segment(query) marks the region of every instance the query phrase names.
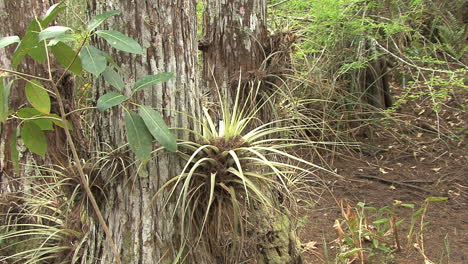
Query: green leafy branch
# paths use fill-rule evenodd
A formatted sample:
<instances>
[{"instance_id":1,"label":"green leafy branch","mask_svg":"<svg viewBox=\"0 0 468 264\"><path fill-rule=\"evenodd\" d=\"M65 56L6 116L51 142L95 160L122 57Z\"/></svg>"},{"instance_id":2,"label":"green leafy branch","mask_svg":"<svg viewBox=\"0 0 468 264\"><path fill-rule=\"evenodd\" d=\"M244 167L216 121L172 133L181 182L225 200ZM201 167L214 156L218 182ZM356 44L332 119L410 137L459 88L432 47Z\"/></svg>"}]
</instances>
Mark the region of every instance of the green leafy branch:
<instances>
[{"instance_id":1,"label":"green leafy branch","mask_svg":"<svg viewBox=\"0 0 468 264\"><path fill-rule=\"evenodd\" d=\"M160 114L148 106L139 105L130 100L135 93L158 83L165 82L174 76L171 72L145 76L134 84L130 98L124 94L125 83L120 75L108 64L115 65L111 57L103 51L89 44L89 39L93 36L101 37L112 47L118 50L139 55L144 53L143 48L133 39L118 31L112 30L95 30L107 19L122 12L118 10L106 12L95 17L88 23L85 31L79 32L69 27L57 25L50 26L60 12L67 7L61 2L50 7L43 18L34 18L30 23L23 38L16 36L9 36L0 38L0 49L17 43L17 45L12 57L12 69L0 69L0 122L4 123L11 119L17 119L21 121L12 136L11 145L11 160L17 173L19 172L19 152L16 147L17 143L17 136L20 135L24 144L30 151L43 157L47 152L47 141L44 131L54 130L54 125L64 128L68 145L69 145L83 185L95 212L116 257L116 263L121 263L115 243L91 191L72 137L70 133L71 123L66 119L68 114L65 110L63 99L58 88L58 84L68 71L79 76L83 74L83 70L90 73L97 79L102 74L104 80L117 91L106 93L97 100L97 109L101 112L116 106L122 106L125 111L125 121L128 141L131 149L139 160L147 161L151 158L152 144L154 138L169 151L177 151L176 139L172 134ZM26 81L25 92L27 101L32 107L24 107L14 111L9 109L8 103L12 86L17 79ZM47 66L48 72L48 78L39 77L18 71L17 68L27 55L36 61ZM51 64L51 54L55 61L65 67L64 73L55 81L52 75ZM51 95L56 98L59 108L59 113L51 113ZM124 102L139 106L138 114L123 105ZM13 79L5 85L5 79Z\"/></svg>"},{"instance_id":2,"label":"green leafy branch","mask_svg":"<svg viewBox=\"0 0 468 264\"><path fill-rule=\"evenodd\" d=\"M144 49L134 40L118 31L112 30L94 30L110 17L120 14L118 10L106 12L97 16L88 24L86 32L75 33L72 28L61 26L48 26L64 8L61 4L55 4L47 13L43 19L36 19L31 22L24 37L21 39L17 36L4 37L0 39L0 48L19 43L13 55L12 63L15 69L26 55L41 63L46 63L50 50L58 63L66 67L66 70L78 75L82 74L84 70L92 74L97 78L102 74L105 81L118 91L110 92L100 97L97 102L97 107L100 112L129 101L130 97L124 95L125 84L123 78L107 62L112 60L108 54L86 42L91 36L95 35L104 39L112 47L119 50L141 55ZM27 100L33 108L20 109L14 117L23 119L22 138L27 148L34 153L44 157L47 151L47 142L43 130L53 130L52 123L59 126L60 122L53 118L59 118L56 114L50 113L51 102L50 95L55 93L48 91L41 82L53 82L51 77L47 79L29 75L15 70L0 69L4 72L27 81L25 89ZM140 118L144 112L145 135L141 135L144 140L143 144L151 146L154 138L166 148L171 151L177 151L176 139L170 132L163 119L158 112L140 106ZM171 72L145 76L135 83L132 90L132 95L136 92L160 83L165 82L174 76ZM12 82L4 86L3 75L0 79L0 97L1 101L0 114L0 121L5 122L11 113L8 108L8 99ZM132 138L132 125L129 120L126 125L129 142L131 148L139 159L145 161L149 160L151 149L137 147L133 143L143 140ZM81 43L77 52L68 43ZM131 119L126 117L126 121Z\"/></svg>"}]
</instances>

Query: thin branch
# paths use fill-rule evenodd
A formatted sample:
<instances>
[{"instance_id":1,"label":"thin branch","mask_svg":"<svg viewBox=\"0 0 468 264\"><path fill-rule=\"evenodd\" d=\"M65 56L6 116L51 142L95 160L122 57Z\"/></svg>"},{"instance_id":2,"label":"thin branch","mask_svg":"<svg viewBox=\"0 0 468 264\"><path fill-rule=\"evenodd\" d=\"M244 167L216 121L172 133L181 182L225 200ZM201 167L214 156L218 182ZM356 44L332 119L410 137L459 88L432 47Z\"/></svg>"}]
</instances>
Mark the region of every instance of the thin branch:
<instances>
[{"instance_id":1,"label":"thin branch","mask_svg":"<svg viewBox=\"0 0 468 264\"><path fill-rule=\"evenodd\" d=\"M73 64L76 60L83 47L87 40L89 36L88 34L87 34L76 53L73 59L69 65L67 66L65 70L59 78L54 84L55 85L61 81L64 77L65 75L70 69Z\"/></svg>"},{"instance_id":2,"label":"thin branch","mask_svg":"<svg viewBox=\"0 0 468 264\"><path fill-rule=\"evenodd\" d=\"M310 18L302 17L296 17L290 16L278 15L278 16L283 18L288 19L296 20L304 22L313 22Z\"/></svg>"},{"instance_id":3,"label":"thin branch","mask_svg":"<svg viewBox=\"0 0 468 264\"><path fill-rule=\"evenodd\" d=\"M97 107L83 107L85 108L76 109L67 113L66 112L66 116L68 116L73 113L86 110L97 109Z\"/></svg>"},{"instance_id":4,"label":"thin branch","mask_svg":"<svg viewBox=\"0 0 468 264\"><path fill-rule=\"evenodd\" d=\"M53 82L52 73L51 69L50 56L49 51L47 45L47 41L45 40L43 40L44 47L45 49L47 62L47 66L49 77L48 82L49 80L52 84ZM43 30L42 26L39 20L36 15L35 19L41 31Z\"/></svg>"},{"instance_id":5,"label":"thin branch","mask_svg":"<svg viewBox=\"0 0 468 264\"><path fill-rule=\"evenodd\" d=\"M35 79L45 81L49 81L49 79L44 78L37 76L32 75L21 72L16 71L12 70L4 69L5 68L0 68L0 72L2 71L8 73L19 76L26 77L31 79Z\"/></svg>"},{"instance_id":6,"label":"thin branch","mask_svg":"<svg viewBox=\"0 0 468 264\"><path fill-rule=\"evenodd\" d=\"M419 66L415 64L408 62L402 58L393 53L381 45L378 41L374 40L377 46L387 53L391 55L393 57L407 65L415 68L419 70L426 71L434 72L443 73L453 74L455 72L451 71L443 70L428 68Z\"/></svg>"},{"instance_id":7,"label":"thin branch","mask_svg":"<svg viewBox=\"0 0 468 264\"><path fill-rule=\"evenodd\" d=\"M421 191L422 192L430 193L432 191L410 184L406 183L383 178L374 176L366 175L359 175L360 178L364 178L369 180L380 181L380 182L392 185L396 185L403 186L417 190Z\"/></svg>"},{"instance_id":8,"label":"thin branch","mask_svg":"<svg viewBox=\"0 0 468 264\"><path fill-rule=\"evenodd\" d=\"M269 8L273 8L277 6L287 2L291 0L284 0L282 1L281 1L277 3L273 4L267 7Z\"/></svg>"},{"instance_id":9,"label":"thin branch","mask_svg":"<svg viewBox=\"0 0 468 264\"><path fill-rule=\"evenodd\" d=\"M101 212L94 196L89 186L88 180L84 172L79 155L78 154L72 137L68 128L68 124L66 121L67 112L66 114L64 104L59 90L57 84L64 76L71 66L76 58L78 53L77 52L74 59L66 69L57 82L53 82L50 65L48 59L49 74L56 97L59 107L62 124L63 124L68 144L70 145L70 149L72 153L82 184L96 214L98 218L99 223L102 227L109 243L115 256L115 260L117 264L121 264L120 255L116 245L112 239L112 235ZM79 48L81 49L84 44L86 39ZM48 50L46 45L46 51ZM48 51L47 53L47 59L48 57Z\"/></svg>"}]
</instances>

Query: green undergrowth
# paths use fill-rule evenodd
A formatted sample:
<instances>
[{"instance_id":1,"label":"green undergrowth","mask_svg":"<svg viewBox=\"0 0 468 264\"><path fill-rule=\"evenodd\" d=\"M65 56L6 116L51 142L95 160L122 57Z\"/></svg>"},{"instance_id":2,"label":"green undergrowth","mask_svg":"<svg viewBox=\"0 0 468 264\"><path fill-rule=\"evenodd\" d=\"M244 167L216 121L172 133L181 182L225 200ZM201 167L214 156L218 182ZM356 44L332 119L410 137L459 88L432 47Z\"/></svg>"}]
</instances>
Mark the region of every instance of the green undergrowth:
<instances>
[{"instance_id":1,"label":"green undergrowth","mask_svg":"<svg viewBox=\"0 0 468 264\"><path fill-rule=\"evenodd\" d=\"M436 262L428 258L424 247L424 236L428 231L428 227L431 223L426 222L425 218L431 203L447 201L448 197L427 197L421 206L400 201L396 201L392 206L386 206L379 208L373 207L359 201L355 206L341 201L340 206L342 218L336 221L334 227L338 236L335 241L338 245L338 252L336 258L337 263L395 263L395 256L400 252L416 249L423 258L426 263L449 263L450 255L449 249L445 249L439 260ZM406 218L401 217L396 210L410 210L410 216ZM329 259L329 255L325 258Z\"/></svg>"},{"instance_id":2,"label":"green undergrowth","mask_svg":"<svg viewBox=\"0 0 468 264\"><path fill-rule=\"evenodd\" d=\"M399 0L393 1L331 0L320 1L316 0L304 1L293 0L289 1L270 1L269 5L270 27L273 32L286 32L293 35L296 40L286 51L290 53L290 70L278 76L283 82L276 85L285 93L280 93L276 108L278 115L303 115L305 120L311 121L323 129L308 132L305 136L322 139L329 137L347 142L363 134L369 135L369 130L385 130L385 125L381 121L390 119L401 126L406 124L399 119L399 113L407 102L429 100L434 123L438 134L454 134L453 129L442 125L440 112L451 98L456 98L456 89L468 90L466 83L467 61L465 40L468 33L468 28L463 22L463 1L444 2ZM361 77L370 70L382 70L374 83L387 76L393 103L383 108L372 105L368 94L373 84L363 83ZM374 64L385 62L384 69L376 69ZM460 105L454 112L463 112L466 106ZM395 86L403 88L395 92Z\"/></svg>"}]
</instances>

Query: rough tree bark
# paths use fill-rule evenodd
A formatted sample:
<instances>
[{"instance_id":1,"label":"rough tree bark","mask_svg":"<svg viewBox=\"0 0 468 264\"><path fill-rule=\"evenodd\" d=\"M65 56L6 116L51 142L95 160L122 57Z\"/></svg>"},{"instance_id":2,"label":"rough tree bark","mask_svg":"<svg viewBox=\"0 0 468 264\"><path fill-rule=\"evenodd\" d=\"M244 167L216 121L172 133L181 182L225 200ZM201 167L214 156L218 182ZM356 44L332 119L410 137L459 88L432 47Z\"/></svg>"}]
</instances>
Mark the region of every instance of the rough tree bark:
<instances>
[{"instance_id":1,"label":"rough tree bark","mask_svg":"<svg viewBox=\"0 0 468 264\"><path fill-rule=\"evenodd\" d=\"M177 77L165 83L144 91L139 99L139 103L161 109L161 112L169 127L180 127L194 129L193 121L175 111L189 113L194 116L199 116L199 94L197 82L197 47L196 34L197 30L195 0L128 1L124 0L89 0L88 5L89 15L93 16L106 11L118 9L122 10L122 14L108 22L109 27L123 32L137 40L145 50L144 56L137 56L126 53L116 53L103 43L96 43L101 49L109 51L122 70L124 76L128 81L127 92L135 80L149 74L155 74L161 72L173 72ZM146 164L131 167L128 172L128 177L120 176L110 183L106 190L107 200L101 201L103 214L113 235L113 239L121 255L122 263L138 263L142 264L163 263L171 263L178 251L176 224L171 224L170 207L163 208L163 197L152 200L158 189L170 178L181 172L181 160L174 154L165 152L158 155ZM115 148L123 145L127 142L124 130L123 113L119 108L96 116L95 123L97 142L104 142ZM96 223L92 223L90 228L91 232L86 250L90 263L113 263L114 257L112 251L104 238L102 230ZM93 94L96 99L109 90L100 81L96 86ZM178 131L177 138L187 139L188 135ZM109 151L99 144L98 149Z\"/></svg>"},{"instance_id":2,"label":"rough tree bark","mask_svg":"<svg viewBox=\"0 0 468 264\"><path fill-rule=\"evenodd\" d=\"M26 29L33 18L43 16L48 8L56 1L48 0L30 0L18 1L0 0L0 35L1 37L18 35L17 36L23 37ZM22 166L18 175L14 174L13 165L10 158L10 144L13 132L19 122L10 121L6 124L0 124L0 193L20 191L23 187L21 181L19 181L21 175L25 175L26 166ZM18 67L18 71L38 76L47 77L47 71L44 66L34 61L27 55L25 59ZM24 81L17 81L11 91L9 103L9 108L15 110L21 105L25 103L24 85ZM0 67L7 69L11 69L11 59L16 45L11 45L0 50ZM26 152L22 156L20 163L25 164L31 154Z\"/></svg>"},{"instance_id":3,"label":"rough tree bark","mask_svg":"<svg viewBox=\"0 0 468 264\"><path fill-rule=\"evenodd\" d=\"M258 83L266 78L267 74L264 63L273 46L270 42L267 30L267 0L240 0L232 1L204 0L203 29L203 36L199 43L199 48L202 52L203 64L202 82L204 87L210 90L211 95L209 99L217 103L219 91L226 101L232 104L239 86L241 90L241 106L248 93L257 88ZM255 234L257 241L255 245L258 251L255 257L250 255L249 258L255 258L255 263L270 264L301 263L301 259L296 252L297 238L293 230L294 228L286 215L279 214L267 208L259 208L256 213L249 213L248 217L255 230L247 230L248 233ZM262 109L260 113L262 121L267 122L269 118ZM254 106L260 98L251 98ZM221 113L215 106L214 115ZM261 87L265 90L267 84L262 82Z\"/></svg>"},{"instance_id":4,"label":"rough tree bark","mask_svg":"<svg viewBox=\"0 0 468 264\"><path fill-rule=\"evenodd\" d=\"M263 47L267 39L267 33L266 20L267 16L266 7L266 0L242 0L230 1L204 0L203 31L203 36L199 44L199 48L203 53L203 83L211 92L213 101L217 99L217 93L216 89L219 89L226 98L231 98L235 97L240 75L242 74L241 84L244 85L250 81L256 81L264 78L264 72L260 70L262 62L265 58Z\"/></svg>"}]
</instances>

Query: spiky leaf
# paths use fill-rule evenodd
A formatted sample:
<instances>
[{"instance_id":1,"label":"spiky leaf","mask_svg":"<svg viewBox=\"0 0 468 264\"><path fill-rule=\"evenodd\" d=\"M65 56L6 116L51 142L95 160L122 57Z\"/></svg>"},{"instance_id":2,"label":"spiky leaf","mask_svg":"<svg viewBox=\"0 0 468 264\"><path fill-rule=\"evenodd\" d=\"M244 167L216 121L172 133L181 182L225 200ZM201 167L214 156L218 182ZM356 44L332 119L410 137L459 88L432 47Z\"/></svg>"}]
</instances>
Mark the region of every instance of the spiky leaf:
<instances>
[{"instance_id":1,"label":"spiky leaf","mask_svg":"<svg viewBox=\"0 0 468 264\"><path fill-rule=\"evenodd\" d=\"M151 134L158 142L168 150L172 152L177 152L177 146L176 137L172 135L163 119L160 114L151 108L146 106L140 106L139 113Z\"/></svg>"},{"instance_id":2,"label":"spiky leaf","mask_svg":"<svg viewBox=\"0 0 468 264\"><path fill-rule=\"evenodd\" d=\"M3 77L0 77L0 122L5 122L9 114L9 109L8 105L10 90L11 84L12 86L12 81L5 86Z\"/></svg>"},{"instance_id":3,"label":"spiky leaf","mask_svg":"<svg viewBox=\"0 0 468 264\"><path fill-rule=\"evenodd\" d=\"M129 143L131 149L135 154L137 158L143 161L147 161L151 158L152 144L152 137L145 124L142 118L133 111L130 110L126 112L125 119L125 123L127 134L127 139Z\"/></svg>"},{"instance_id":4,"label":"spiky leaf","mask_svg":"<svg viewBox=\"0 0 468 264\"><path fill-rule=\"evenodd\" d=\"M26 97L29 103L36 109L40 112L44 113L45 114L49 114L50 112L51 105L50 98L48 93L39 81L35 80L34 80L27 82L25 89Z\"/></svg>"},{"instance_id":5,"label":"spiky leaf","mask_svg":"<svg viewBox=\"0 0 468 264\"><path fill-rule=\"evenodd\" d=\"M5 99L5 89L3 79L3 77L0 77L0 121L1 123L5 122L8 110L8 105L5 105L4 103Z\"/></svg>"},{"instance_id":6,"label":"spiky leaf","mask_svg":"<svg viewBox=\"0 0 468 264\"><path fill-rule=\"evenodd\" d=\"M110 92L106 94L105 94L98 99L97 103L97 107L100 112L102 112L112 107L120 104L128 99L127 97L121 94L114 92Z\"/></svg>"}]
</instances>

